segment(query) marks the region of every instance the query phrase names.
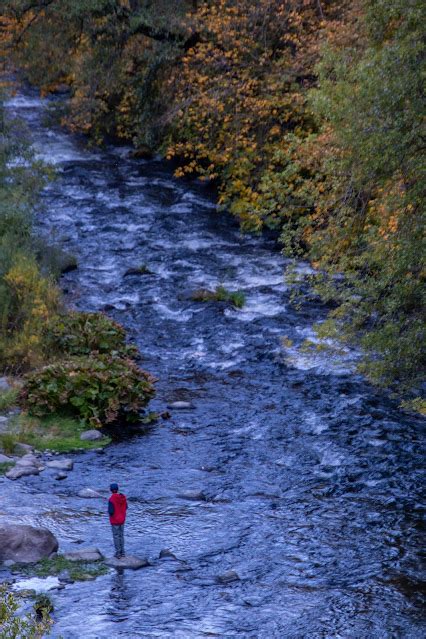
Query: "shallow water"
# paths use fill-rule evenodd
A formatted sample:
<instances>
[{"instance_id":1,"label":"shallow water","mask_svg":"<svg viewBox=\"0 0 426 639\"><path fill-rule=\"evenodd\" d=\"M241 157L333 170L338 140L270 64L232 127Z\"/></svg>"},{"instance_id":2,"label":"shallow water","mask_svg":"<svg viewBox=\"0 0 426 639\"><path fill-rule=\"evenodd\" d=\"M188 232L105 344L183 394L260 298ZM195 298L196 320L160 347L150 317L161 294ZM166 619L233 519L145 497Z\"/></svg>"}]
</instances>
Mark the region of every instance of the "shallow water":
<instances>
[{"instance_id":1,"label":"shallow water","mask_svg":"<svg viewBox=\"0 0 426 639\"><path fill-rule=\"evenodd\" d=\"M84 310L105 309L128 328L144 357L143 366L159 378L153 409L163 410L169 401L191 400L195 408L177 412L146 434L109 446L103 455L89 452L75 456L75 469L64 482L55 482L53 470L14 482L1 478L0 520L47 526L58 536L62 550L76 549L82 541L111 554L110 531L103 500L85 500L75 497L81 487L105 488L116 479L130 500L126 529L127 551L151 558L153 566L137 572L111 573L92 582L72 584L54 595L56 622L52 636L67 639L108 637L196 639L206 637L277 639L286 638L422 638L420 545L423 423L399 411L396 404L352 372L357 353L348 350L337 356L299 351L303 340L313 337L312 325L325 316L325 308L312 302L299 312L291 306L289 287L282 276L286 262L269 241L241 236L232 218L218 215L208 193L200 187L175 180L164 162L128 159L127 149L85 150L74 137L41 124L45 104L33 93L11 99L7 107L29 123L37 153L57 168L59 178L45 189L39 221L40 231L77 256L80 268L62 279L69 304ZM188 290L219 285L245 292L247 301L242 310L189 301ZM235 569L241 580L226 585L217 583L216 576ZM153 275L124 276L127 269L146 263ZM180 561L157 558L163 548L169 548ZM185 498L187 491L202 491L206 498L197 501Z\"/></svg>"}]
</instances>

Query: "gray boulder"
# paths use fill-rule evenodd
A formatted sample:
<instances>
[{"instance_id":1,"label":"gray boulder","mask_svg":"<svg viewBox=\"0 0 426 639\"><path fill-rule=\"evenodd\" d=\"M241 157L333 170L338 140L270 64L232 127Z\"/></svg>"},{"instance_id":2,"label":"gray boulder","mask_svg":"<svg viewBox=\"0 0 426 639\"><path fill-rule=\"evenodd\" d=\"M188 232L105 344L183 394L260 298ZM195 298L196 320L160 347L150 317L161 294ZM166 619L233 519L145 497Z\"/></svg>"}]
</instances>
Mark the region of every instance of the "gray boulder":
<instances>
[{"instance_id":1,"label":"gray boulder","mask_svg":"<svg viewBox=\"0 0 426 639\"><path fill-rule=\"evenodd\" d=\"M80 561L98 561L103 559L102 553L95 547L91 547L87 548L84 548L78 551L64 553L63 557L68 560L75 562Z\"/></svg>"},{"instance_id":2,"label":"gray boulder","mask_svg":"<svg viewBox=\"0 0 426 639\"><path fill-rule=\"evenodd\" d=\"M65 471L68 470L72 470L73 468L73 461L70 459L62 459L58 460L48 461L46 464L47 467Z\"/></svg>"},{"instance_id":3,"label":"gray boulder","mask_svg":"<svg viewBox=\"0 0 426 639\"><path fill-rule=\"evenodd\" d=\"M34 466L20 466L16 465L8 471L5 475L9 480L15 480L25 476L35 475L39 475L39 469Z\"/></svg>"},{"instance_id":4,"label":"gray boulder","mask_svg":"<svg viewBox=\"0 0 426 639\"><path fill-rule=\"evenodd\" d=\"M119 559L114 557L109 558L105 560L105 564L111 567L119 569L132 569L134 570L150 566L150 564L148 560L144 558L140 558L135 556L127 555Z\"/></svg>"},{"instance_id":5,"label":"gray boulder","mask_svg":"<svg viewBox=\"0 0 426 639\"><path fill-rule=\"evenodd\" d=\"M55 536L48 530L44 528L37 528L26 525L0 525L0 561L11 560L21 563L32 563L48 557L58 550L58 542Z\"/></svg>"},{"instance_id":6,"label":"gray boulder","mask_svg":"<svg viewBox=\"0 0 426 639\"><path fill-rule=\"evenodd\" d=\"M14 459L10 457L0 453L0 464L7 463L12 463L15 461Z\"/></svg>"},{"instance_id":7,"label":"gray boulder","mask_svg":"<svg viewBox=\"0 0 426 639\"><path fill-rule=\"evenodd\" d=\"M97 441L102 439L103 437L102 433L98 430L96 429L93 429L82 432L80 436L80 440L85 441Z\"/></svg>"},{"instance_id":8,"label":"gray boulder","mask_svg":"<svg viewBox=\"0 0 426 639\"><path fill-rule=\"evenodd\" d=\"M32 466L37 468L41 466L40 460L33 454L32 453L28 453L19 459L16 463L17 466L22 467L30 467Z\"/></svg>"}]
</instances>

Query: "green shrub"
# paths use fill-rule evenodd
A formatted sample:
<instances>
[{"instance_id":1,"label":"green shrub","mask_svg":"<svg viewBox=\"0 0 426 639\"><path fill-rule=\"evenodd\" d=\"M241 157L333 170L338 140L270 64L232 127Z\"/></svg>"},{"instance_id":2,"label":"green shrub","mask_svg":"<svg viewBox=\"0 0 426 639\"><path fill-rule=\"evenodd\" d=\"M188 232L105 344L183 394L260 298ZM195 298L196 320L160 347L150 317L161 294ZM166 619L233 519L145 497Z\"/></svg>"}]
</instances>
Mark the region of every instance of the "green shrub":
<instances>
[{"instance_id":1,"label":"green shrub","mask_svg":"<svg viewBox=\"0 0 426 639\"><path fill-rule=\"evenodd\" d=\"M18 441L18 439L16 435L12 433L5 433L0 435L0 447L5 454L13 454L15 450L15 447Z\"/></svg>"},{"instance_id":2,"label":"green shrub","mask_svg":"<svg viewBox=\"0 0 426 639\"><path fill-rule=\"evenodd\" d=\"M17 393L18 393L17 389L11 389L4 391L0 392L0 412L4 411L12 407L16 402Z\"/></svg>"},{"instance_id":3,"label":"green shrub","mask_svg":"<svg viewBox=\"0 0 426 639\"><path fill-rule=\"evenodd\" d=\"M6 585L0 585L0 620L1 638L39 639L48 635L53 622L47 613L43 615L41 619L33 615L22 616L19 609L18 596L8 591Z\"/></svg>"},{"instance_id":4,"label":"green shrub","mask_svg":"<svg viewBox=\"0 0 426 639\"><path fill-rule=\"evenodd\" d=\"M220 285L213 291L206 289L200 289L194 292L191 297L192 301L208 302L212 301L221 302L226 302L231 304L237 308L242 308L245 303L245 296L243 292L237 291L232 292L227 290L224 286Z\"/></svg>"},{"instance_id":5,"label":"green shrub","mask_svg":"<svg viewBox=\"0 0 426 639\"><path fill-rule=\"evenodd\" d=\"M98 355L98 358L72 358L65 362L54 363L25 376L24 383L18 397L18 404L34 416L42 416L54 413L73 415L90 425L98 427L120 421L137 421L139 412L154 395L153 378L130 360Z\"/></svg>"},{"instance_id":6,"label":"green shrub","mask_svg":"<svg viewBox=\"0 0 426 639\"><path fill-rule=\"evenodd\" d=\"M137 348L133 345L126 344L126 334L123 327L102 313L69 312L63 315L57 316L48 322L45 329L44 340L46 349L50 352L66 353L74 357L84 356L93 352L126 358L135 358L138 354Z\"/></svg>"},{"instance_id":7,"label":"green shrub","mask_svg":"<svg viewBox=\"0 0 426 639\"><path fill-rule=\"evenodd\" d=\"M0 475L3 475L14 466L14 462L4 462L0 463Z\"/></svg>"}]
</instances>

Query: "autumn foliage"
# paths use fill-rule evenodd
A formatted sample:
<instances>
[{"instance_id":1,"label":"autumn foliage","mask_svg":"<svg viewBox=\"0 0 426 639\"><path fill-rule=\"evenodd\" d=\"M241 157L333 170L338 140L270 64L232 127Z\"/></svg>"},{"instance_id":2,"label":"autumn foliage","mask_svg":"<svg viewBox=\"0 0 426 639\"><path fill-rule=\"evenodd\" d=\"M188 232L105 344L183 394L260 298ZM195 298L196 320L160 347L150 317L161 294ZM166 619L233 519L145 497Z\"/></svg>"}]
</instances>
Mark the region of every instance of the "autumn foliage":
<instances>
[{"instance_id":1,"label":"autumn foliage","mask_svg":"<svg viewBox=\"0 0 426 639\"><path fill-rule=\"evenodd\" d=\"M380 383L418 384L424 360L424 267L422 263L422 215L424 211L424 167L422 163L422 102L421 71L424 67L424 42L425 4L419 0L218 0L210 1L150 0L34 0L6 0L4 14L15 61L31 80L47 92L66 82L72 92L63 123L100 143L109 137L131 141L138 149L160 150L177 164L176 176L193 175L217 184L219 205L237 216L244 230L259 232L265 227L275 231L286 254L308 257L319 270L316 285L323 296L337 305L332 318L347 338L361 341L368 354L364 370ZM339 271L345 279L333 277Z\"/></svg>"}]
</instances>

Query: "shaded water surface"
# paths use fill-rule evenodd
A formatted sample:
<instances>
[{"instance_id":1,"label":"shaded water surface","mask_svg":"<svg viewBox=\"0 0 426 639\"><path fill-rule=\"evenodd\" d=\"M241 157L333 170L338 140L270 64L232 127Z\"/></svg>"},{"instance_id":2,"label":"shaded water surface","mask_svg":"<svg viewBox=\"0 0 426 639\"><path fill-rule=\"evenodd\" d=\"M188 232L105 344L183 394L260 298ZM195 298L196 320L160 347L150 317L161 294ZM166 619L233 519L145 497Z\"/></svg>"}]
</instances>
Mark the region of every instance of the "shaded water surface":
<instances>
[{"instance_id":1,"label":"shaded water surface","mask_svg":"<svg viewBox=\"0 0 426 639\"><path fill-rule=\"evenodd\" d=\"M1 478L1 520L49 526L60 539L62 549L76 549L81 540L111 554L111 539L103 501L77 499L76 494L81 487L105 488L111 480L118 480L130 503L126 535L128 551L150 557L153 567L136 572L111 573L92 582L71 585L54 595L57 622L52 637L77 638L126 637L193 639L206 637L283 638L386 638L423 636L419 591L421 577L418 553L420 547L421 423L399 411L396 404L370 387L350 369L356 353L346 352L336 357L297 351L304 340L312 336L311 324L324 317L324 308L312 303L299 312L292 307L283 275L285 261L266 240L242 237L231 219L216 214L212 201L200 188L177 182L163 162L130 160L126 149L84 150L72 136L42 126L43 103L35 95L17 96L7 106L29 123L38 154L58 167L59 178L44 191L40 230L78 257L79 269L62 278L69 304L86 311L103 309L127 327L144 356L144 367L159 377L156 410L175 400L191 400L194 409L173 412L172 419L155 426L148 434L109 446L104 455L89 452L75 456L75 469L63 483L55 481L50 471L14 483ZM246 292L246 306L241 310L190 301L188 290L219 285ZM241 580L221 585L215 577L234 569ZM146 264L152 275L125 275L127 269ZM169 548L179 560L157 558L163 548Z\"/></svg>"}]
</instances>

